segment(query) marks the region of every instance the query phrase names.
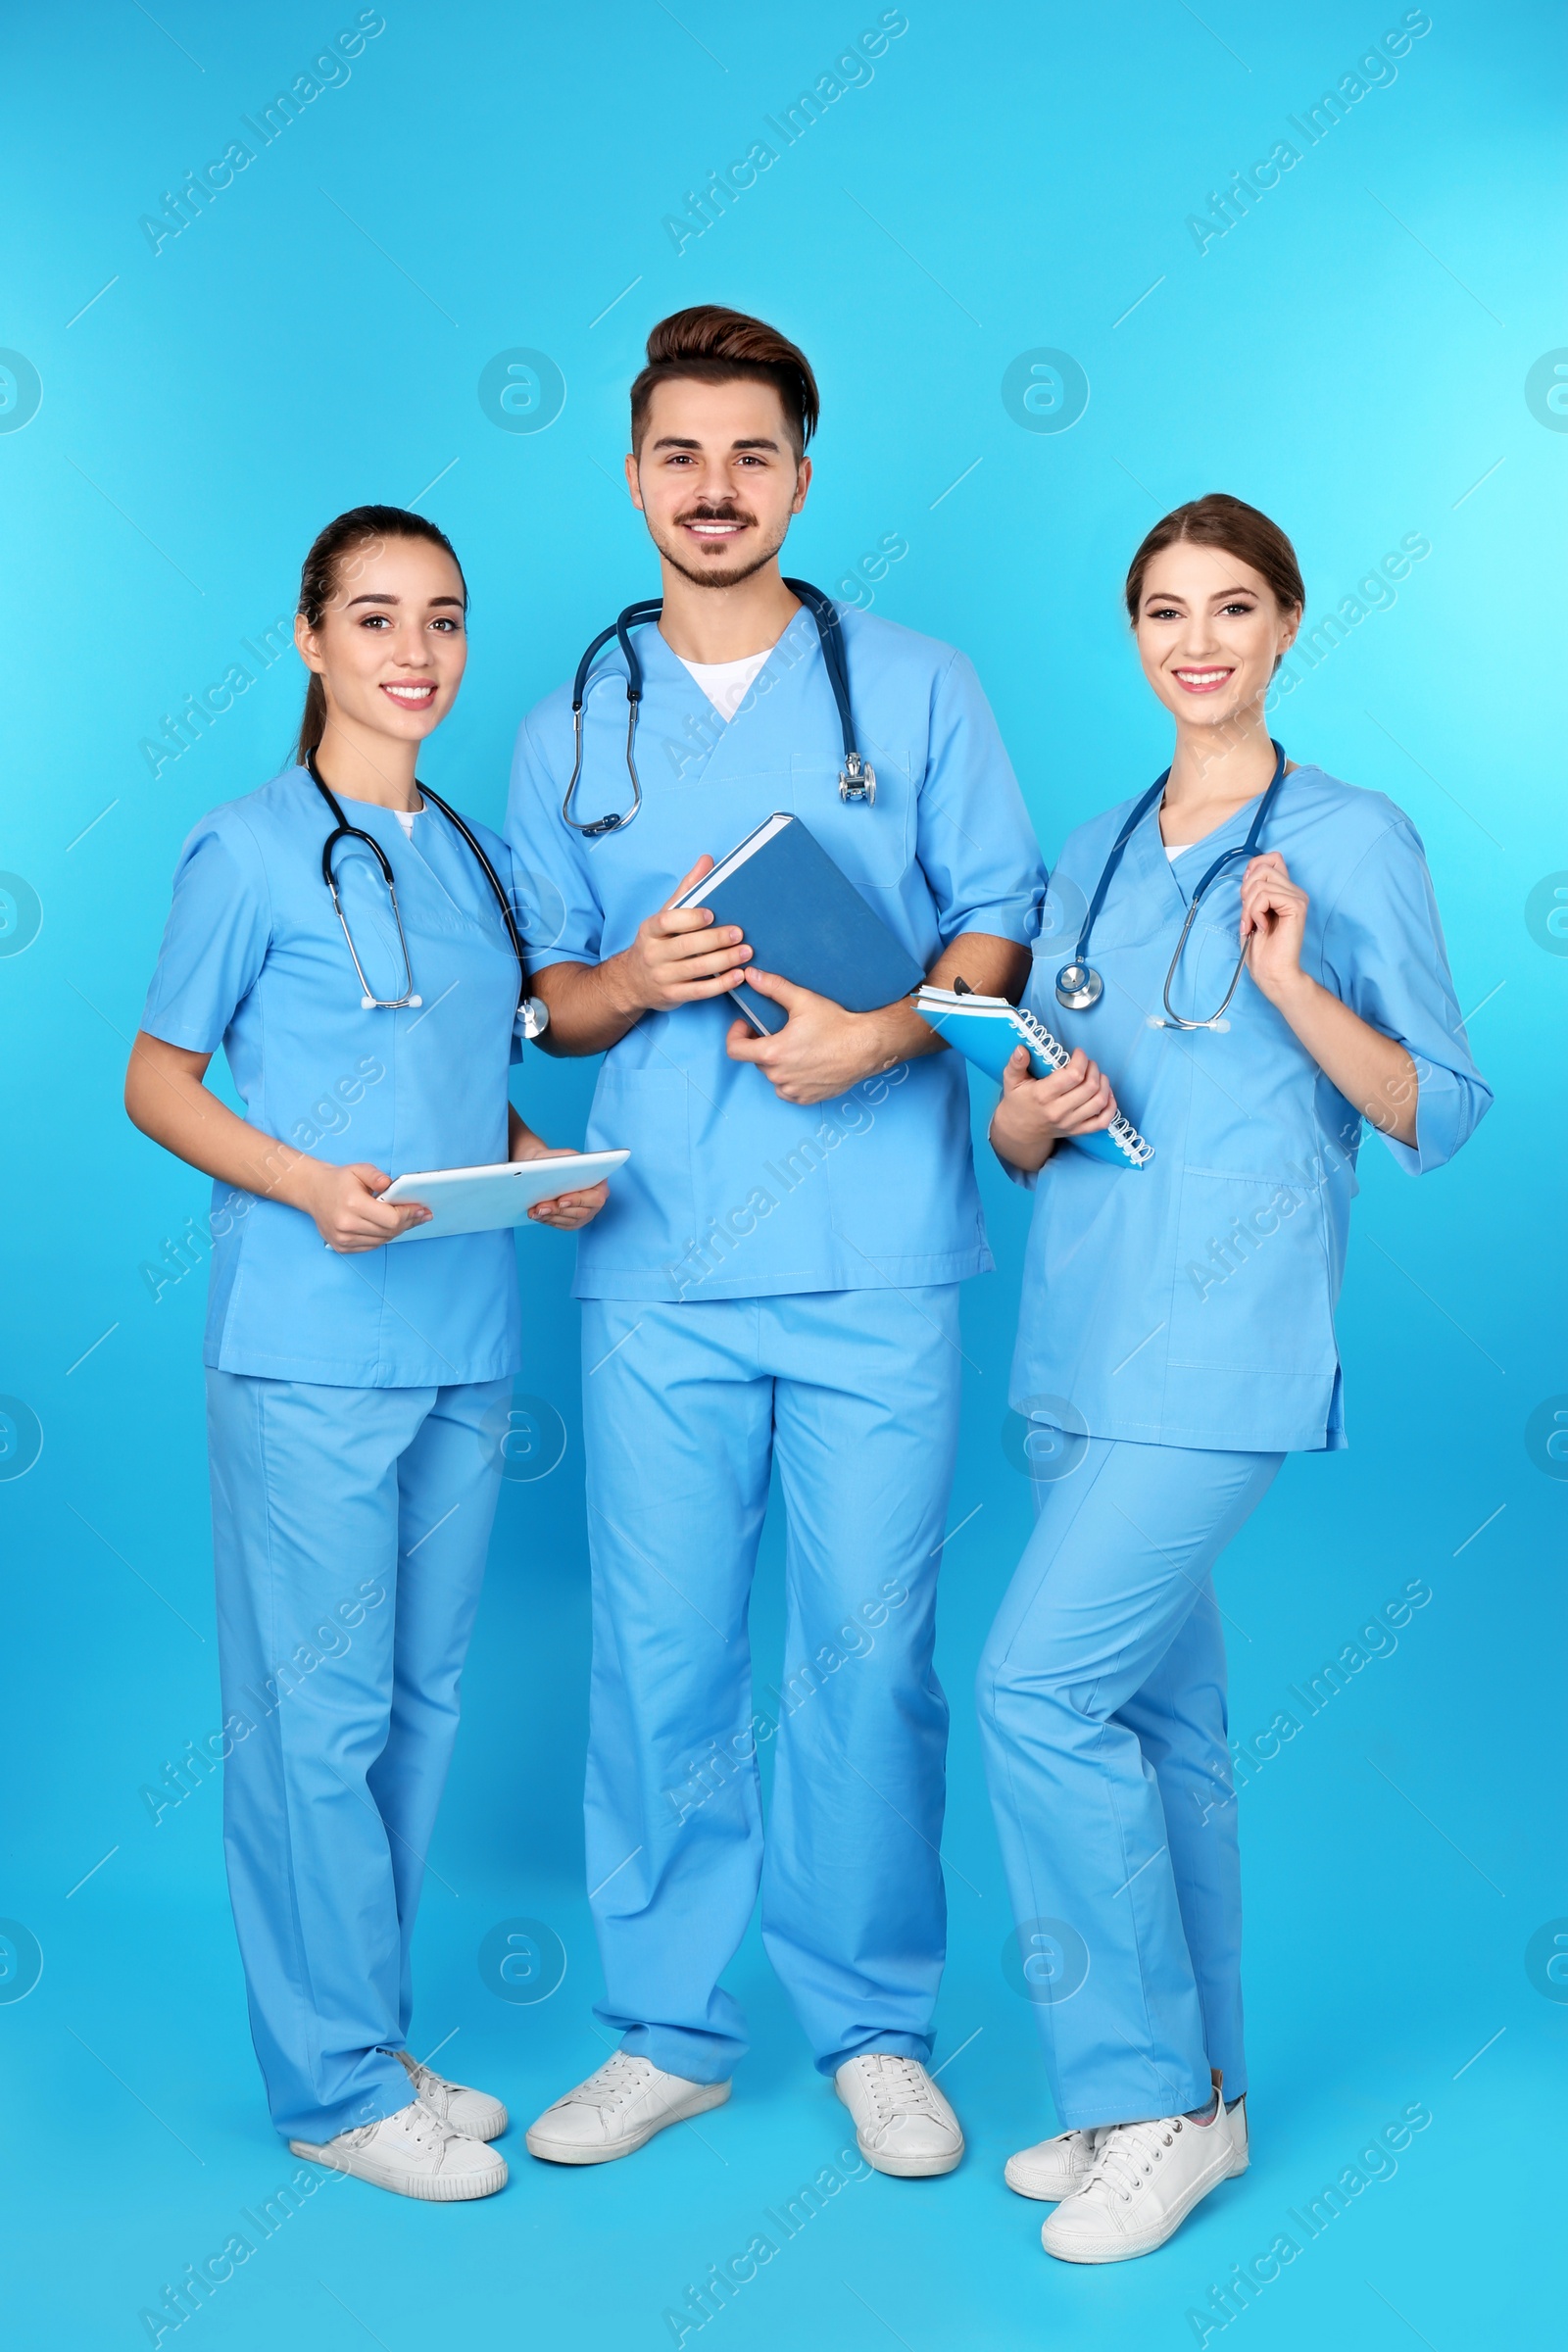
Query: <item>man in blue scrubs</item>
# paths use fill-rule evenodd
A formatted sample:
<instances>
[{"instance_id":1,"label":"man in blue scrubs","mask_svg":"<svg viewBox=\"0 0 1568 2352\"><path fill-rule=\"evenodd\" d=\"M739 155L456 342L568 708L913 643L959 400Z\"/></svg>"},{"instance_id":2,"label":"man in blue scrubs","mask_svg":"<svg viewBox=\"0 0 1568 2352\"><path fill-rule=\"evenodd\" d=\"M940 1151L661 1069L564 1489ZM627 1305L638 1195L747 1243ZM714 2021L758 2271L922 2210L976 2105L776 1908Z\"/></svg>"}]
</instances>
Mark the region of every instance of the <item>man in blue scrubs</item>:
<instances>
[{"instance_id":1,"label":"man in blue scrubs","mask_svg":"<svg viewBox=\"0 0 1568 2352\"><path fill-rule=\"evenodd\" d=\"M706 306L662 321L633 390L628 486L661 555L663 614L636 640L645 677L634 753L643 805L630 822L625 662L613 641L591 672L574 796L572 713L564 688L528 715L517 742L507 829L547 918L530 959L557 1054L603 1053L588 1146L630 1147L630 1163L578 1253L595 1642L586 1806L588 1872L617 2056L539 2118L526 2139L532 2154L564 2163L605 2162L725 2098L747 2036L739 2006L721 1984L761 1885L764 1942L872 2166L904 2177L952 2171L964 2146L956 2116L926 2071L946 1938L940 1856L948 1707L932 1667L934 1598L960 1406L957 1284L990 1266L970 1155L965 1070L905 1002L862 1015L755 968L740 933L669 903L775 809L796 812L935 981L1017 996L1044 883L1037 846L998 731L970 664L955 650L851 609L841 618L857 745L875 771L875 801L841 797L842 738L816 620L780 576L779 549L808 491L817 387L800 350L760 321ZM747 1606L772 1465L788 1517L786 1658L778 1721L753 1708ZM741 974L789 1013L777 1037L760 1040L724 999ZM756 1751L770 1737L778 1750L764 1857Z\"/></svg>"}]
</instances>

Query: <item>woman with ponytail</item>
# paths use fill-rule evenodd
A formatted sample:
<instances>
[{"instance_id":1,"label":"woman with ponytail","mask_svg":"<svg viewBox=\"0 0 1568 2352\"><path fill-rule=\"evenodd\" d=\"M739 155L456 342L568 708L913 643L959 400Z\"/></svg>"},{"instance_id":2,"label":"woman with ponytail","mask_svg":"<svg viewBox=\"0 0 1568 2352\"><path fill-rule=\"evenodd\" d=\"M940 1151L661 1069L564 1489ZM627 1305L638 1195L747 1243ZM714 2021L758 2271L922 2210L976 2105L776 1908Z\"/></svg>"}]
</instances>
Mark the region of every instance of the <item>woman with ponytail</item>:
<instances>
[{"instance_id":1,"label":"woman with ponytail","mask_svg":"<svg viewBox=\"0 0 1568 2352\"><path fill-rule=\"evenodd\" d=\"M215 1179L210 1304L205 1348L225 1761L224 1845L255 2042L274 2122L295 2152L404 2194L440 2202L489 2195L506 2182L500 2101L438 2077L410 2055L411 1943L426 1854L457 1729L461 1673L478 1598L520 1348L514 1243L504 1230L393 1247L430 1212L383 1200L393 1170L494 1163L548 1152L508 1101L509 1066L519 1057L519 964L515 870L505 843L419 786L416 757L455 702L466 662L466 587L450 542L418 514L368 506L340 516L316 539L303 572L295 639L311 675L295 762L261 789L209 813L184 844L168 926L126 1080L126 1110L143 1132ZM537 1220L570 1230L597 1213L603 1187L542 1203ZM205 1082L220 1045L245 1114L230 1111Z\"/></svg>"}]
</instances>

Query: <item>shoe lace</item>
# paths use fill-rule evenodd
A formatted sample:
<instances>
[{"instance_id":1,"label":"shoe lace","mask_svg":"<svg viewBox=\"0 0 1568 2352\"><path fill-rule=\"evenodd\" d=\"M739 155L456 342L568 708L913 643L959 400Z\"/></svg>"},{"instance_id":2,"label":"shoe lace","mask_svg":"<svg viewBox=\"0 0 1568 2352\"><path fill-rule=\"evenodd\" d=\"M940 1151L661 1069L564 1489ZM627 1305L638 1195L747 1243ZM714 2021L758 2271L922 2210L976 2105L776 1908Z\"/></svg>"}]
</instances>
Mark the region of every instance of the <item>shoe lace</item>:
<instances>
[{"instance_id":1,"label":"shoe lace","mask_svg":"<svg viewBox=\"0 0 1568 2352\"><path fill-rule=\"evenodd\" d=\"M435 2111L417 2099L392 2117L384 2118L342 2135L354 2145L363 2147L385 2123L398 2122L405 2135L418 2147L431 2146L438 2152L461 2134Z\"/></svg>"},{"instance_id":2,"label":"shoe lace","mask_svg":"<svg viewBox=\"0 0 1568 2352\"><path fill-rule=\"evenodd\" d=\"M897 2115L938 2113L935 2093L922 2066L909 2059L890 2053L875 2053L860 2061L879 2126Z\"/></svg>"},{"instance_id":3,"label":"shoe lace","mask_svg":"<svg viewBox=\"0 0 1568 2352\"><path fill-rule=\"evenodd\" d=\"M1145 2181L1184 2127L1185 2119L1176 2118L1108 2128L1096 2150L1093 2168L1078 2193L1107 2202L1114 2197L1126 2201L1141 2191Z\"/></svg>"},{"instance_id":4,"label":"shoe lace","mask_svg":"<svg viewBox=\"0 0 1568 2352\"><path fill-rule=\"evenodd\" d=\"M606 2112L617 2112L648 2087L655 2071L651 2061L641 2057L618 2053L568 2093L563 2104L582 2103Z\"/></svg>"}]
</instances>

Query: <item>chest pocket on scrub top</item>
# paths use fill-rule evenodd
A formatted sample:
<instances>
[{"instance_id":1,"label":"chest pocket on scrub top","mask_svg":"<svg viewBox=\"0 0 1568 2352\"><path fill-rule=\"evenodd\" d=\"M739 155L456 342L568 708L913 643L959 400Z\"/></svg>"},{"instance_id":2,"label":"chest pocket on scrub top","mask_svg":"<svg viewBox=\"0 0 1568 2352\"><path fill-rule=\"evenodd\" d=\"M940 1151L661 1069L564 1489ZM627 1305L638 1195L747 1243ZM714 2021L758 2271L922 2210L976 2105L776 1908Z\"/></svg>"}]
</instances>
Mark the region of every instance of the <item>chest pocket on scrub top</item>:
<instances>
[{"instance_id":1,"label":"chest pocket on scrub top","mask_svg":"<svg viewBox=\"0 0 1568 2352\"><path fill-rule=\"evenodd\" d=\"M910 861L914 792L907 760L882 745L867 742L862 749L877 777L874 804L845 803L838 792L843 758L828 760L815 754L797 753L792 757L789 805L853 884L867 889L891 888L902 882Z\"/></svg>"}]
</instances>

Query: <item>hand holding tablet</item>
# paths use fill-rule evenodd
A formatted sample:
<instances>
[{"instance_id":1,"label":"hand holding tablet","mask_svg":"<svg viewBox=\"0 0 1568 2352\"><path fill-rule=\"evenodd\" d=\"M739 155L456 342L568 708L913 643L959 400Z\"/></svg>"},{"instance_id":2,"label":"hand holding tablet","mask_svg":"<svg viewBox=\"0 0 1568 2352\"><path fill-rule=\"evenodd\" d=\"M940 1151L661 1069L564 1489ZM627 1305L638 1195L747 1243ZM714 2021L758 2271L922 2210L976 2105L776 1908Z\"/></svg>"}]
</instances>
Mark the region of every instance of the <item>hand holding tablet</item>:
<instances>
[{"instance_id":1,"label":"hand holding tablet","mask_svg":"<svg viewBox=\"0 0 1568 2352\"><path fill-rule=\"evenodd\" d=\"M538 1204L587 1189L607 1179L629 1158L628 1151L584 1153L561 1152L485 1166L409 1173L398 1176L380 1197L391 1205L416 1200L430 1209L430 1217L395 1238L399 1242L481 1232L519 1225Z\"/></svg>"}]
</instances>

